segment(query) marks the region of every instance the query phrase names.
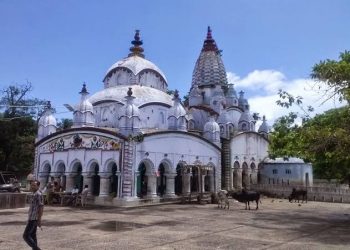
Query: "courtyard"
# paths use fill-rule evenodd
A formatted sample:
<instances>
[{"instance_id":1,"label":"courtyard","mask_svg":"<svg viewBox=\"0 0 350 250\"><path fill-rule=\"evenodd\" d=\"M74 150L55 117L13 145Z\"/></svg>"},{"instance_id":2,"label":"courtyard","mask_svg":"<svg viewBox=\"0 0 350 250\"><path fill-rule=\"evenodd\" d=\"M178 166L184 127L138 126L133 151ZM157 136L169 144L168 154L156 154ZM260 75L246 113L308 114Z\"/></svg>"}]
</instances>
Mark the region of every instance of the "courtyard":
<instances>
[{"instance_id":1,"label":"courtyard","mask_svg":"<svg viewBox=\"0 0 350 250\"><path fill-rule=\"evenodd\" d=\"M244 210L245 206L230 199L230 210L219 209L215 204L202 205L194 204L172 204L129 208L91 207L84 208L76 207L46 206L44 212L42 230L38 229L38 239L40 248L49 250L56 249L189 249L349 249L350 243L350 204L311 202L304 204L290 203L286 200L279 199L263 198L258 210ZM21 237L26 223L28 207L17 209L0 210L0 250L29 249Z\"/></svg>"}]
</instances>

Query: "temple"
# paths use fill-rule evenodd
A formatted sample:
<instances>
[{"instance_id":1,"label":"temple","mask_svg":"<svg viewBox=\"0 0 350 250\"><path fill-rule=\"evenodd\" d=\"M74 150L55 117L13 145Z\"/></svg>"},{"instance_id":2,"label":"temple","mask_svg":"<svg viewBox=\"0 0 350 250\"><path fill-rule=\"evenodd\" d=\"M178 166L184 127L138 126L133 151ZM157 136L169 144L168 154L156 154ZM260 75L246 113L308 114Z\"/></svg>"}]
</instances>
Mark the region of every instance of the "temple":
<instances>
[{"instance_id":1,"label":"temple","mask_svg":"<svg viewBox=\"0 0 350 250\"><path fill-rule=\"evenodd\" d=\"M40 180L43 188L51 176L57 179L65 190L71 190L76 184L81 190L85 184L89 185L90 194L95 204L106 204L119 205L146 199L156 201L175 198L192 193L216 192L221 189L238 189L259 182L259 165L268 156L268 127L265 119L260 127L256 129L256 120L251 113L248 101L241 90L238 96L233 84L228 82L221 53L212 35L212 30L208 27L206 38L194 67L188 98L182 103L177 90L172 95L168 95L168 84L165 74L153 63L146 59L140 34L137 29L129 52L126 57L115 63L108 69L103 79L103 87L101 91L89 95L88 86L84 83L80 92L80 101L75 105L67 105L73 114L73 127L58 131L55 117L49 104L40 120L37 137L34 175Z\"/></svg>"}]
</instances>

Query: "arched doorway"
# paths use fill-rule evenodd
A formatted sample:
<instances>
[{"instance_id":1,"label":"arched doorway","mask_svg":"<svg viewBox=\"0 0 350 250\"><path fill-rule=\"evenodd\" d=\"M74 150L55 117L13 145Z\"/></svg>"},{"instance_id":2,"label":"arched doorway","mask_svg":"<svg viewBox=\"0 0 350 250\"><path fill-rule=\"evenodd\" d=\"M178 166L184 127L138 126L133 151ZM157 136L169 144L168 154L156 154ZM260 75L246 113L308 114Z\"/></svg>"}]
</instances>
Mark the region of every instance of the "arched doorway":
<instances>
[{"instance_id":1,"label":"arched doorway","mask_svg":"<svg viewBox=\"0 0 350 250\"><path fill-rule=\"evenodd\" d=\"M117 164L113 162L110 167L111 176L109 177L110 179L110 186L109 191L111 196L114 197L118 196L118 192L119 178L119 173L118 169Z\"/></svg>"},{"instance_id":2,"label":"arched doorway","mask_svg":"<svg viewBox=\"0 0 350 250\"><path fill-rule=\"evenodd\" d=\"M139 173L137 177L137 196L141 198L142 198L147 195L147 191L148 179L146 175L146 166L144 162L141 162L141 163L138 168Z\"/></svg>"},{"instance_id":3,"label":"arched doorway","mask_svg":"<svg viewBox=\"0 0 350 250\"><path fill-rule=\"evenodd\" d=\"M165 167L163 163L162 162L159 166L157 174L157 195L159 196L163 196L165 194L166 186L166 182Z\"/></svg>"},{"instance_id":4,"label":"arched doorway","mask_svg":"<svg viewBox=\"0 0 350 250\"><path fill-rule=\"evenodd\" d=\"M183 190L183 178L182 174L183 170L183 164L181 164L179 163L176 168L175 186L175 194L177 195L181 195L183 191L182 188Z\"/></svg>"},{"instance_id":5,"label":"arched doorway","mask_svg":"<svg viewBox=\"0 0 350 250\"><path fill-rule=\"evenodd\" d=\"M190 183L191 181L191 193L195 192L199 192L199 180L198 182L199 176L199 171L198 167L194 166L192 168L192 173Z\"/></svg>"},{"instance_id":6,"label":"arched doorway","mask_svg":"<svg viewBox=\"0 0 350 250\"><path fill-rule=\"evenodd\" d=\"M242 165L242 188L245 189L249 188L249 179L248 166L246 162L245 161Z\"/></svg>"},{"instance_id":7,"label":"arched doorway","mask_svg":"<svg viewBox=\"0 0 350 250\"><path fill-rule=\"evenodd\" d=\"M211 171L207 170L205 171L204 172L205 176L204 177L204 192L209 192L210 190L210 172Z\"/></svg>"},{"instance_id":8,"label":"arched doorway","mask_svg":"<svg viewBox=\"0 0 350 250\"><path fill-rule=\"evenodd\" d=\"M90 168L92 173L91 180L91 186L92 184L91 190L91 194L94 196L99 196L100 192L100 178L101 180L99 173L99 165L97 163L93 163Z\"/></svg>"},{"instance_id":9,"label":"arched doorway","mask_svg":"<svg viewBox=\"0 0 350 250\"><path fill-rule=\"evenodd\" d=\"M51 165L48 163L46 163L43 168L42 175L41 173L42 179L45 182L41 184L43 188L45 186L46 186L49 180L49 178L51 171Z\"/></svg>"},{"instance_id":10,"label":"arched doorway","mask_svg":"<svg viewBox=\"0 0 350 250\"><path fill-rule=\"evenodd\" d=\"M82 166L80 162L76 162L73 167L72 170L72 171L74 174L73 187L78 187L80 193L82 191L83 187L83 181L82 170Z\"/></svg>"},{"instance_id":11,"label":"arched doorway","mask_svg":"<svg viewBox=\"0 0 350 250\"><path fill-rule=\"evenodd\" d=\"M65 164L62 162L60 162L57 168L57 172L59 180L59 184L61 188L62 191L66 190L66 179L65 170L66 172Z\"/></svg>"},{"instance_id":12,"label":"arched doorway","mask_svg":"<svg viewBox=\"0 0 350 250\"><path fill-rule=\"evenodd\" d=\"M258 164L257 179L257 184L262 184L263 182L262 176L261 173L262 164L260 163Z\"/></svg>"},{"instance_id":13,"label":"arched doorway","mask_svg":"<svg viewBox=\"0 0 350 250\"><path fill-rule=\"evenodd\" d=\"M256 166L254 162L253 161L250 165L251 172L250 177L250 184L257 184L257 179Z\"/></svg>"},{"instance_id":14,"label":"arched doorway","mask_svg":"<svg viewBox=\"0 0 350 250\"><path fill-rule=\"evenodd\" d=\"M235 161L234 163L232 177L233 183L233 187L237 189L240 188L241 184L240 180L241 178L240 174L239 173L240 165L238 161Z\"/></svg>"}]
</instances>

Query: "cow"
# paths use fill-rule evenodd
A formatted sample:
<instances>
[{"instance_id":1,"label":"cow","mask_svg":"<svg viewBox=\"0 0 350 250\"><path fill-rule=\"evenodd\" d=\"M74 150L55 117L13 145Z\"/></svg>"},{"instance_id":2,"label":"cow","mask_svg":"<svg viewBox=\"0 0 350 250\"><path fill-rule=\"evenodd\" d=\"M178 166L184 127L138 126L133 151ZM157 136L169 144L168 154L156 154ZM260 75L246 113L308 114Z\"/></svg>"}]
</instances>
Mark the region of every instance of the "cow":
<instances>
[{"instance_id":1,"label":"cow","mask_svg":"<svg viewBox=\"0 0 350 250\"><path fill-rule=\"evenodd\" d=\"M307 204L307 191L305 190L297 190L294 188L293 187L292 192L288 198L290 203L294 198L295 202L298 201L298 204L300 199L301 199L303 204L304 200Z\"/></svg>"},{"instance_id":2,"label":"cow","mask_svg":"<svg viewBox=\"0 0 350 250\"><path fill-rule=\"evenodd\" d=\"M255 201L256 203L256 210L258 209L258 205L260 200L260 193L255 191L249 191L243 190L240 192L234 192L230 193L232 198L240 202L245 203L246 206L245 209L249 208L250 211L250 201Z\"/></svg>"},{"instance_id":3,"label":"cow","mask_svg":"<svg viewBox=\"0 0 350 250\"><path fill-rule=\"evenodd\" d=\"M218 209L219 207L223 208L223 202L224 204L224 209L225 209L227 205L228 210L229 208L229 203L227 195L227 191L225 190L221 190L217 193L218 203Z\"/></svg>"}]
</instances>

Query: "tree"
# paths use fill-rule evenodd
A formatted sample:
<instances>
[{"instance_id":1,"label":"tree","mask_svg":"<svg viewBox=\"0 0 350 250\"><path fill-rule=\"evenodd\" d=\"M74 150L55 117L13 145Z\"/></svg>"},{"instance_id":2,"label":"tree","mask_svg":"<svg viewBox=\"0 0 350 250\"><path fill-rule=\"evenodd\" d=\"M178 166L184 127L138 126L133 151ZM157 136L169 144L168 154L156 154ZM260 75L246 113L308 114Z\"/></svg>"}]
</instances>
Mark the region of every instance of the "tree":
<instances>
[{"instance_id":1,"label":"tree","mask_svg":"<svg viewBox=\"0 0 350 250\"><path fill-rule=\"evenodd\" d=\"M47 101L43 100L40 100L36 98L28 98L28 94L33 90L31 83L27 81L27 83L21 85L17 84L11 85L7 87L2 90L2 96L0 99L0 104L4 110L4 117L7 118L19 117L22 116L39 117L43 111L44 106L46 105Z\"/></svg>"},{"instance_id":2,"label":"tree","mask_svg":"<svg viewBox=\"0 0 350 250\"><path fill-rule=\"evenodd\" d=\"M34 145L37 128L37 124L34 118L38 119L38 115L42 110L47 101L34 98L28 98L29 92L33 90L30 81L22 85L14 84L9 86L2 90L0 98L0 111L3 110L0 117L0 170L10 170L15 171L21 174L26 174L32 168L34 159Z\"/></svg>"},{"instance_id":3,"label":"tree","mask_svg":"<svg viewBox=\"0 0 350 250\"><path fill-rule=\"evenodd\" d=\"M59 131L60 130L64 130L72 127L73 123L73 120L71 119L66 118L62 118L60 122L58 122L57 126Z\"/></svg>"},{"instance_id":4,"label":"tree","mask_svg":"<svg viewBox=\"0 0 350 250\"><path fill-rule=\"evenodd\" d=\"M317 115L312 118L309 111L303 117L300 114L292 112L285 116L279 118L273 126L273 131L270 135L269 153L271 158L278 157L288 157L293 156L301 158L313 164L314 172L315 177L320 178L330 179L334 178L343 181L350 181L350 156L348 152L350 152L350 111L348 106L330 110L322 114ZM288 93L284 92L285 98L279 101L277 104L288 108L293 105L298 105L304 111L308 110L312 112L312 108L305 109L302 105L302 98L295 98ZM299 118L302 118L302 124L297 124L295 120Z\"/></svg>"},{"instance_id":5,"label":"tree","mask_svg":"<svg viewBox=\"0 0 350 250\"><path fill-rule=\"evenodd\" d=\"M326 94L328 99L333 97L336 95L340 95L340 101L345 99L350 105L350 52L345 50L345 52L341 53L340 52L339 61L327 59L319 63L314 65L312 70L311 77L316 80L320 82L319 88L323 87L323 83L327 84L328 90L327 88Z\"/></svg>"}]
</instances>

